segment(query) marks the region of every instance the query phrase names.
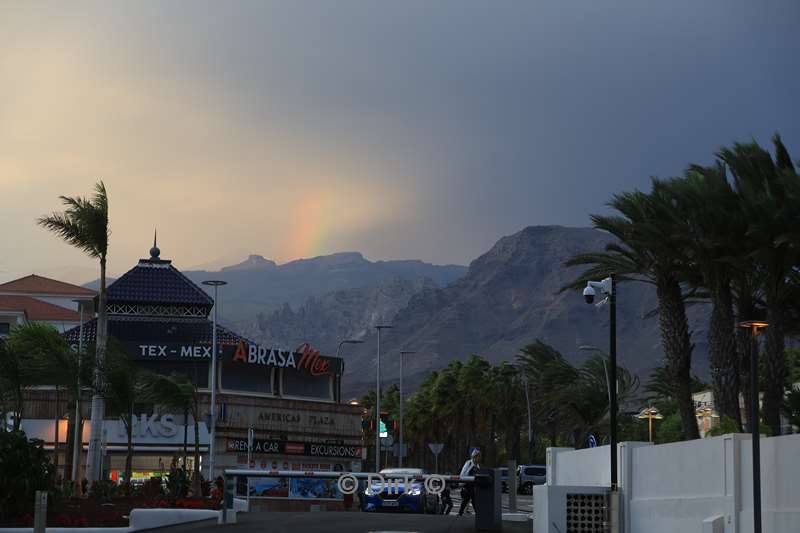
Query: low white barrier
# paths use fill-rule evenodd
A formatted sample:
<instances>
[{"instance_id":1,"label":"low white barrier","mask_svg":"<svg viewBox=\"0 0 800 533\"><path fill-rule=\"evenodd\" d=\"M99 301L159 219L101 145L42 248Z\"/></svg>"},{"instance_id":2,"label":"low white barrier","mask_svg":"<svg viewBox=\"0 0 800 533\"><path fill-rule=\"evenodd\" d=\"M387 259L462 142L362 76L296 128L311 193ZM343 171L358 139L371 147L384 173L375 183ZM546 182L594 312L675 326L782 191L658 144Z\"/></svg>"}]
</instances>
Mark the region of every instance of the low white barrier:
<instances>
[{"instance_id":1,"label":"low white barrier","mask_svg":"<svg viewBox=\"0 0 800 533\"><path fill-rule=\"evenodd\" d=\"M83 528L48 527L47 532L66 533L125 533L161 527L210 519L217 519L221 512L214 510L179 509L133 509L130 514L129 521L129 527ZM32 533L34 528L0 528L0 533Z\"/></svg>"}]
</instances>

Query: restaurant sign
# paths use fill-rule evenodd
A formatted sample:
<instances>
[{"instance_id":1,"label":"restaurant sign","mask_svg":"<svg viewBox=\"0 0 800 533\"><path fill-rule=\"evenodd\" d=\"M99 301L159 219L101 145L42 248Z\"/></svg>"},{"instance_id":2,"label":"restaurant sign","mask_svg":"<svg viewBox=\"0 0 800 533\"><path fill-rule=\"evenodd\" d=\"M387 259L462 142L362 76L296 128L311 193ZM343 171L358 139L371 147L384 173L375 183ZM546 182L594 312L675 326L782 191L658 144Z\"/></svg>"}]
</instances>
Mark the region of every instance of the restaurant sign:
<instances>
[{"instance_id":1,"label":"restaurant sign","mask_svg":"<svg viewBox=\"0 0 800 533\"><path fill-rule=\"evenodd\" d=\"M305 371L315 376L336 374L340 372L340 365L338 360L321 356L319 350L315 350L306 342L293 351L289 350L272 349L240 340L236 345L223 347L223 357L235 363L251 365L259 365L282 368L290 368Z\"/></svg>"},{"instance_id":2,"label":"restaurant sign","mask_svg":"<svg viewBox=\"0 0 800 533\"><path fill-rule=\"evenodd\" d=\"M269 348L241 340L235 345L220 345L219 351L223 360L250 365L260 365L277 368L288 368L306 372L314 376L341 374L341 360L323 356L307 342L292 350ZM143 342L127 341L122 343L130 358L136 360L210 361L212 354L212 345L205 343ZM77 344L72 348L77 352Z\"/></svg>"},{"instance_id":3,"label":"restaurant sign","mask_svg":"<svg viewBox=\"0 0 800 533\"><path fill-rule=\"evenodd\" d=\"M254 439L252 453L267 454L298 455L321 457L332 457L360 459L362 455L362 448L358 446L331 444L290 442L277 440L266 440ZM248 446L247 438L228 438L226 448L227 452L237 452L246 453Z\"/></svg>"}]
</instances>

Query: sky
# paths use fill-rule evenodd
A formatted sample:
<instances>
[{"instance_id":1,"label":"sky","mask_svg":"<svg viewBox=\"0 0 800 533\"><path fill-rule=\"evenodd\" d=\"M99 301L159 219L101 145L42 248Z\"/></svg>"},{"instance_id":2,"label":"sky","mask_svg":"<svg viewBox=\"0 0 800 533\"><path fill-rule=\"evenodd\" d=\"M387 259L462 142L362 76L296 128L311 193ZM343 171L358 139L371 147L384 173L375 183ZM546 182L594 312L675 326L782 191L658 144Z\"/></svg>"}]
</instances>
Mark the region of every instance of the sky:
<instances>
[{"instance_id":1,"label":"sky","mask_svg":"<svg viewBox=\"0 0 800 533\"><path fill-rule=\"evenodd\" d=\"M469 263L501 237L535 224L585 225L617 191L648 187L650 176L676 176L690 163L708 163L720 146L755 139L766 144L776 130L799 158L800 4L796 0L544 1L284 1L278 2L84 2L0 2L0 282L34 272L80 283L97 277L95 263L34 224L37 217L61 208L58 195L87 195L99 178L109 190L111 226L109 274L121 274L147 253L156 226L163 255L181 268L232 265L253 252L280 262L355 249L371 259L415 258L437 263Z\"/></svg>"}]
</instances>

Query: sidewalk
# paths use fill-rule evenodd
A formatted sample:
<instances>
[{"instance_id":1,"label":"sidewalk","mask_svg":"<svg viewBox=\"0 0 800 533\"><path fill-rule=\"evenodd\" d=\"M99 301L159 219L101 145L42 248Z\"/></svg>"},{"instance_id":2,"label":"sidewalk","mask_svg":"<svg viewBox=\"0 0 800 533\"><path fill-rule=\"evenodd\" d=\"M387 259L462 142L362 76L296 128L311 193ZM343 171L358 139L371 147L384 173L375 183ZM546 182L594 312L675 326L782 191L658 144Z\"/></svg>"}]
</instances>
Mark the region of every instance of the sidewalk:
<instances>
[{"instance_id":1,"label":"sidewalk","mask_svg":"<svg viewBox=\"0 0 800 533\"><path fill-rule=\"evenodd\" d=\"M474 515L460 517L454 516L401 514L385 513L339 512L263 513L247 513L239 515L237 524L220 526L208 522L184 525L162 529L163 533L196 532L219 532L234 531L238 533L258 532L269 533L367 533L379 531L426 533L474 533ZM514 533L530 533L532 527L530 522L509 522L503 521L503 531Z\"/></svg>"}]
</instances>

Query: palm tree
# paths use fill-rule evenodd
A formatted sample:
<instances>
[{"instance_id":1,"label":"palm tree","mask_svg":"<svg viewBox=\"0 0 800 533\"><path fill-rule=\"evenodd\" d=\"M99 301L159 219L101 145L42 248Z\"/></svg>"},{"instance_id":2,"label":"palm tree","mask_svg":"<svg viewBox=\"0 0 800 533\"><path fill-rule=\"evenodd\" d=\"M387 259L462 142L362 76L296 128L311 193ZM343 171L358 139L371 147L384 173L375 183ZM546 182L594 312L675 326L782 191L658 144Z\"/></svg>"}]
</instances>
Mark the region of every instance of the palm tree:
<instances>
[{"instance_id":1,"label":"palm tree","mask_svg":"<svg viewBox=\"0 0 800 533\"><path fill-rule=\"evenodd\" d=\"M566 397L566 403L571 409L576 422L573 429L575 447L580 447L584 445L591 431L604 431L608 424L606 420L609 414L609 407L608 372L609 358L607 354L595 354L584 362L578 370L578 378L568 390ZM639 379L625 368L617 365L617 390L619 403L624 404L631 399L638 389Z\"/></svg>"},{"instance_id":2,"label":"palm tree","mask_svg":"<svg viewBox=\"0 0 800 533\"><path fill-rule=\"evenodd\" d=\"M141 400L154 403L167 408L175 408L185 413L190 413L194 421L194 459L193 492L196 497L201 495L200 457L199 444L200 437L199 423L201 415L201 396L195 383L184 375L173 374L168 376L157 374L147 374L143 379L141 385ZM187 419L184 424L189 424Z\"/></svg>"},{"instance_id":3,"label":"palm tree","mask_svg":"<svg viewBox=\"0 0 800 533\"><path fill-rule=\"evenodd\" d=\"M668 369L673 376L683 429L688 438L699 438L690 386L692 347L682 288L686 265L682 243L674 239L675 228L670 222L673 208L672 199L658 186L649 194L637 191L615 195L608 205L619 212L621 216L592 215L593 226L614 235L618 240L607 245L604 252L580 254L566 262L565 266L592 265L589 269L565 289L585 286L586 280L602 278L614 273L620 282L638 281L655 285L659 306L658 311L662 345Z\"/></svg>"},{"instance_id":4,"label":"palm tree","mask_svg":"<svg viewBox=\"0 0 800 533\"><path fill-rule=\"evenodd\" d=\"M770 153L756 143L738 144L720 151L717 156L727 164L732 174L740 205L748 224L746 241L756 266L756 273L764 299L769 326L765 334L766 370L763 404L764 421L775 435L781 435L780 410L783 402L786 374L785 349L785 335L788 301L800 254L796 225L800 215L800 180L789 155L778 134L772 138L776 153L774 161Z\"/></svg>"},{"instance_id":5,"label":"palm tree","mask_svg":"<svg viewBox=\"0 0 800 533\"><path fill-rule=\"evenodd\" d=\"M534 421L547 432L551 446L556 447L558 443L559 429L570 423L568 419L569 413L568 407L569 391L579 377L577 370L564 359L561 353L539 339L523 348L517 359L527 376L529 385L532 392L531 397L532 408Z\"/></svg>"},{"instance_id":6,"label":"palm tree","mask_svg":"<svg viewBox=\"0 0 800 533\"><path fill-rule=\"evenodd\" d=\"M130 493L132 472L133 444L132 440L134 413L135 404L141 401L144 385L150 378L150 374L132 364L122 346L111 337L107 354L106 375L106 381L109 386L107 397L109 411L119 414L126 430L127 442L127 448L125 468L125 487L126 493Z\"/></svg>"},{"instance_id":7,"label":"palm tree","mask_svg":"<svg viewBox=\"0 0 800 533\"><path fill-rule=\"evenodd\" d=\"M103 395L105 390L104 375L104 366L107 338L106 293L106 266L109 238L108 197L104 184L101 180L95 186L94 195L90 198L61 196L60 198L66 209L61 213L56 212L38 219L38 224L56 234L69 244L83 251L100 262L100 289L98 299L98 316L96 332L94 391L92 399L91 424L87 462L87 477L90 482L98 480L101 472L101 435L105 409Z\"/></svg>"},{"instance_id":8,"label":"palm tree","mask_svg":"<svg viewBox=\"0 0 800 533\"><path fill-rule=\"evenodd\" d=\"M8 341L0 341L0 402L2 402L3 426L5 430L5 414L10 413L12 417L12 431L19 431L24 413L24 390L34 384L24 369L24 355L16 350ZM8 336L13 339L16 328Z\"/></svg>"},{"instance_id":9,"label":"palm tree","mask_svg":"<svg viewBox=\"0 0 800 533\"><path fill-rule=\"evenodd\" d=\"M54 326L44 323L30 322L16 328L10 338L10 345L15 352L24 355L22 367L28 383L56 387L55 432L54 443L59 441L58 429L61 415L58 391L63 388L66 392L68 403L80 402L81 388L91 382L92 361L82 360L82 355L72 350ZM74 408L70 412L72 425L78 422L74 419ZM58 467L57 453L53 464ZM67 454L67 463L72 456Z\"/></svg>"},{"instance_id":10,"label":"palm tree","mask_svg":"<svg viewBox=\"0 0 800 533\"><path fill-rule=\"evenodd\" d=\"M720 415L730 417L741 430L741 415L739 405L739 365L736 352L732 281L738 268L745 272L750 266L742 249L740 241L747 228L736 194L727 179L724 165L718 163L711 167L691 166L682 178L654 182L654 188L660 189L664 197L671 198L673 207L670 223L675 229L673 239L681 244L686 255L687 266L685 278L699 289L707 291L712 307L709 320L708 335L710 370L715 405Z\"/></svg>"}]
</instances>

